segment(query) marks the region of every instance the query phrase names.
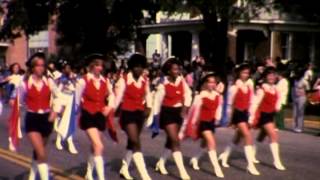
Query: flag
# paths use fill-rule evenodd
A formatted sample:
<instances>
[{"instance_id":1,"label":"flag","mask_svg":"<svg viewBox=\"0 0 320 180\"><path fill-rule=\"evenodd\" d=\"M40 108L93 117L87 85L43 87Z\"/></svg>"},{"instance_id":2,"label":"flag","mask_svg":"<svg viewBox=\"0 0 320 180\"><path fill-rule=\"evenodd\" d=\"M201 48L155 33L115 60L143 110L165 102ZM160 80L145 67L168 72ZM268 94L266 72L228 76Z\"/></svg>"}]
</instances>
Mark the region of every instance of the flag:
<instances>
[{"instance_id":1,"label":"flag","mask_svg":"<svg viewBox=\"0 0 320 180\"><path fill-rule=\"evenodd\" d=\"M159 118L160 118L159 114L157 114L153 116L153 121L150 127L150 128L152 132L152 138L154 138L158 135L160 131Z\"/></svg>"},{"instance_id":2,"label":"flag","mask_svg":"<svg viewBox=\"0 0 320 180\"><path fill-rule=\"evenodd\" d=\"M22 138L22 135L20 127L21 122L20 117L19 99L19 98L17 95L14 100L14 102L9 119L9 136L14 147L17 148L19 141L20 138Z\"/></svg>"},{"instance_id":3,"label":"flag","mask_svg":"<svg viewBox=\"0 0 320 180\"><path fill-rule=\"evenodd\" d=\"M108 132L112 140L117 143L119 142L117 135L116 128L115 129L114 119L115 113L114 109L111 109L107 118L106 119L106 126L108 130Z\"/></svg>"},{"instance_id":4,"label":"flag","mask_svg":"<svg viewBox=\"0 0 320 180\"><path fill-rule=\"evenodd\" d=\"M197 109L198 108L192 107L191 106L187 121L186 129L184 133L185 138L186 137L189 137L195 140L199 138L198 131L198 123L193 123L193 119L197 117L195 117L197 113L197 111L196 113Z\"/></svg>"},{"instance_id":5,"label":"flag","mask_svg":"<svg viewBox=\"0 0 320 180\"><path fill-rule=\"evenodd\" d=\"M59 100L62 101L62 106L64 106L64 109L62 114L61 117L59 116L56 122L55 122L57 126L55 127L58 134L61 135L61 136L63 140L64 141L75 133L76 129L77 112L75 100L75 93L72 94L74 95L69 95L61 94Z\"/></svg>"}]
</instances>

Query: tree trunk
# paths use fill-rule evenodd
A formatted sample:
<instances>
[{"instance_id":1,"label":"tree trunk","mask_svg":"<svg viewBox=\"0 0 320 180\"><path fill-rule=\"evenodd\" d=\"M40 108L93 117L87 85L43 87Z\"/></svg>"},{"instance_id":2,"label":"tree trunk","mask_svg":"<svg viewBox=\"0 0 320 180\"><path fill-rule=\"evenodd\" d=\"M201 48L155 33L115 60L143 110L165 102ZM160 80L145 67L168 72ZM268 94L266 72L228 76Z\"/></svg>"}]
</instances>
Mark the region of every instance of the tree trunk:
<instances>
[{"instance_id":1,"label":"tree trunk","mask_svg":"<svg viewBox=\"0 0 320 180\"><path fill-rule=\"evenodd\" d=\"M208 39L210 39L210 46L212 47L210 50L209 56L207 62L212 65L213 65L214 71L218 71L220 73L225 73L226 68L225 65L226 60L227 56L227 44L228 46L227 39L228 25L229 23L228 18L220 18L220 21L218 21L217 11L209 12L204 8L202 11L204 24L209 35Z\"/></svg>"}]
</instances>

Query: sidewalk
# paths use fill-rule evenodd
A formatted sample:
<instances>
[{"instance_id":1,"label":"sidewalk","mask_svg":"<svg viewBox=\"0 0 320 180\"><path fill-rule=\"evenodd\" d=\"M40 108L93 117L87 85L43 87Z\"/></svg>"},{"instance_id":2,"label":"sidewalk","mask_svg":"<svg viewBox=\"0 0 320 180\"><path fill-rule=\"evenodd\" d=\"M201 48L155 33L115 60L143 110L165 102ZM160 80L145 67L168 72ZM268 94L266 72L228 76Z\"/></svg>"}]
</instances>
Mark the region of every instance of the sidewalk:
<instances>
[{"instance_id":1,"label":"sidewalk","mask_svg":"<svg viewBox=\"0 0 320 180\"><path fill-rule=\"evenodd\" d=\"M319 129L320 132L320 121L312 120L307 117L305 118L308 118L304 120L304 127L306 128ZM290 118L285 118L285 123L287 128L290 129L292 128L293 124L293 120L290 116Z\"/></svg>"}]
</instances>

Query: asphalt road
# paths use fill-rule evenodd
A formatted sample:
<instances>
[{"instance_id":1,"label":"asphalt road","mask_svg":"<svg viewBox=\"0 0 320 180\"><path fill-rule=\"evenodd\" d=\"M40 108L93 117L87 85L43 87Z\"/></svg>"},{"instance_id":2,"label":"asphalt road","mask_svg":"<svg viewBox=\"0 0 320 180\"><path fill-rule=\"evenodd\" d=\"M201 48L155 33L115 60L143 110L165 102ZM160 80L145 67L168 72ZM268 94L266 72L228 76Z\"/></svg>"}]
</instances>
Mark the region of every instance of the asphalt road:
<instances>
[{"instance_id":1,"label":"asphalt road","mask_svg":"<svg viewBox=\"0 0 320 180\"><path fill-rule=\"evenodd\" d=\"M254 176L248 174L245 169L246 162L242 146L237 147L235 151L231 154L230 163L231 167L222 169L226 180L251 180L249 179L262 180L278 179L285 180L315 180L319 179L320 175L319 167L320 163L320 137L314 136L315 129L309 133L296 134L290 131L279 131L281 153L283 162L287 169L285 172L277 171L272 165L272 158L267 139L264 143L258 143L258 152L257 157L262 162L256 166L262 175ZM27 159L31 157L31 147L26 136L21 140L17 155L12 155L5 154L8 145L7 136L8 132L7 127L8 108L5 108L4 112L0 117L0 180L18 180L27 179L29 170L26 166ZM49 143L47 147L49 152L49 164L66 174L72 174L84 177L86 166L86 160L90 149L88 140L83 131L78 130L74 138L75 143L79 151L79 155L72 155L65 151L57 151L54 145L55 133L51 135ZM173 180L178 179L178 171L172 159L167 162L168 176L164 176L154 171L154 167L163 149L165 136L162 132L156 139L151 139L150 133L146 128L141 136L143 152L145 156L147 167L151 177L155 180ZM114 144L110 139L107 134L104 139L105 149L104 155L107 179L115 180L120 179L118 174L121 164L121 158L125 155L126 138L123 132L119 129L120 144ZM190 157L199 150L199 142L195 142L191 140L186 140L182 142L182 150L184 155L186 168L192 178L196 180L216 179L207 155L202 158L200 162L201 171L193 171L188 164ZM220 153L223 149L231 140L233 133L233 129L229 128L217 128L216 135L218 152ZM132 163L130 170L133 176L139 179L138 172ZM20 158L20 156L26 159Z\"/></svg>"}]
</instances>

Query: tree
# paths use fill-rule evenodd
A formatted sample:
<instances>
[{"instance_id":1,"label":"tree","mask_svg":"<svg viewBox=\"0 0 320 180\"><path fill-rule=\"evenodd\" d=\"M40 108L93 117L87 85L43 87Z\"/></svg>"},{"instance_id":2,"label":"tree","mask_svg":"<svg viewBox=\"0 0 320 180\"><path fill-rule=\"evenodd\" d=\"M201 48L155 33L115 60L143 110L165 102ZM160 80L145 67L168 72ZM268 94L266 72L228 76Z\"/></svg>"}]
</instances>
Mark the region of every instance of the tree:
<instances>
[{"instance_id":1,"label":"tree","mask_svg":"<svg viewBox=\"0 0 320 180\"><path fill-rule=\"evenodd\" d=\"M122 53L128 49L129 44L133 41L139 42L139 40L142 36L137 27L146 22L142 11L154 11L153 1L145 0L98 0L94 1L80 0L11 0L8 5L8 11L4 25L1 30L0 35L0 39L12 39L17 37L24 33L28 36L47 29L52 18L55 16L58 36L57 40L58 50L58 56L73 62L78 62L86 55L92 53L112 54L114 52L118 52Z\"/></svg>"},{"instance_id":2,"label":"tree","mask_svg":"<svg viewBox=\"0 0 320 180\"><path fill-rule=\"evenodd\" d=\"M282 12L287 13L289 16L293 14L295 19L300 18L301 20L305 20L313 22L319 22L320 20L320 11L318 7L318 1L310 0L302 0L304 1L298 0L274 0L274 7Z\"/></svg>"}]
</instances>

